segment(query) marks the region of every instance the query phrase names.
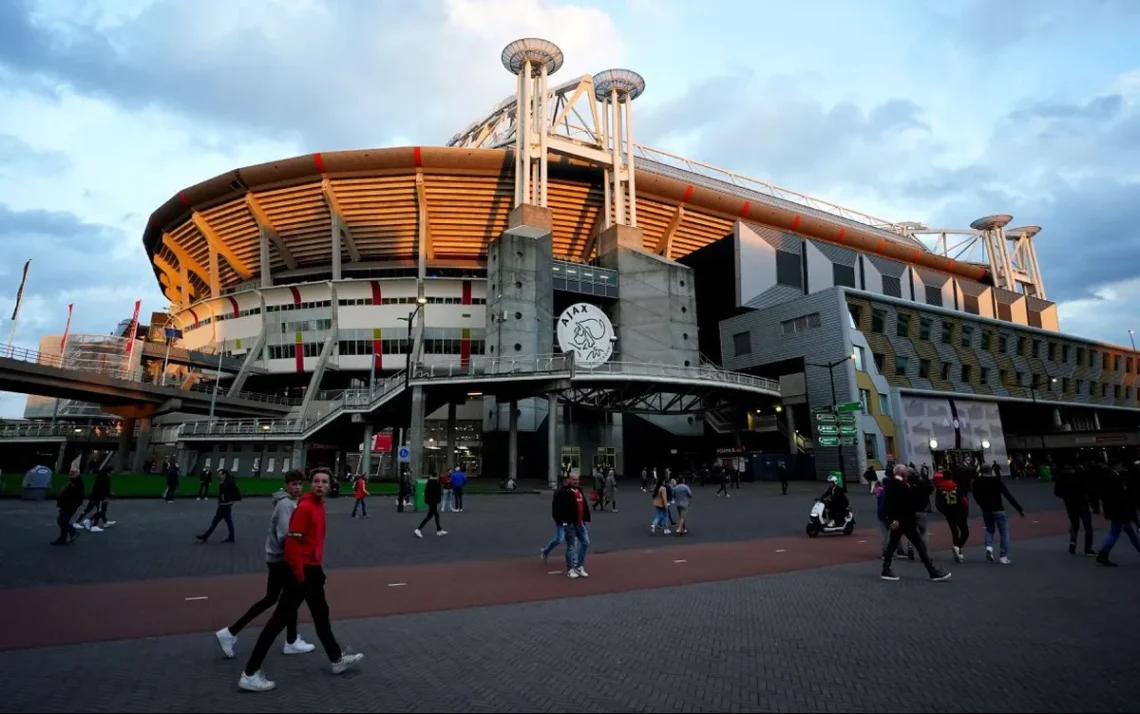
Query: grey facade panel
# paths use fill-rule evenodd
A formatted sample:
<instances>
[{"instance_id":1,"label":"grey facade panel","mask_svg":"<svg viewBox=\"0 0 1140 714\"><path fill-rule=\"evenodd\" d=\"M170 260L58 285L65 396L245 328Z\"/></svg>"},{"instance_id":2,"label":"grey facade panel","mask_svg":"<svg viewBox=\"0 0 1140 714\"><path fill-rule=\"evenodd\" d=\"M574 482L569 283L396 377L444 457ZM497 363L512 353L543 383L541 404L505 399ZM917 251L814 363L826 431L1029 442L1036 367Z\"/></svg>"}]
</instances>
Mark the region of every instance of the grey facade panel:
<instances>
[{"instance_id":1,"label":"grey facade panel","mask_svg":"<svg viewBox=\"0 0 1140 714\"><path fill-rule=\"evenodd\" d=\"M857 263L858 253L850 249L836 245L819 241L811 241L811 244L827 257L834 263L852 267Z\"/></svg>"},{"instance_id":2,"label":"grey facade panel","mask_svg":"<svg viewBox=\"0 0 1140 714\"><path fill-rule=\"evenodd\" d=\"M905 264L875 255L867 255L865 256L883 276L892 276L897 278L901 278L906 270L907 266Z\"/></svg>"}]
</instances>

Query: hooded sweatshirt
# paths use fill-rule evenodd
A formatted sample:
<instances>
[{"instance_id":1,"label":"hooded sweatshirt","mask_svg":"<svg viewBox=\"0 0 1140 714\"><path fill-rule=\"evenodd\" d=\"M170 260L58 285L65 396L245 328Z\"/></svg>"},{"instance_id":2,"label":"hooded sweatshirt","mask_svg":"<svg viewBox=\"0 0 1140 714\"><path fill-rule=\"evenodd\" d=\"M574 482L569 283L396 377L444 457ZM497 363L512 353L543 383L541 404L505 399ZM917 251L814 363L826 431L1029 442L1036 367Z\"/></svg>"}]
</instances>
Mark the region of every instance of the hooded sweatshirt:
<instances>
[{"instance_id":1,"label":"hooded sweatshirt","mask_svg":"<svg viewBox=\"0 0 1140 714\"><path fill-rule=\"evenodd\" d=\"M301 497L290 519L288 532L285 540L284 557L299 584L305 581L305 568L313 566L319 567L322 563L326 526L326 516L324 502L309 492Z\"/></svg>"},{"instance_id":2,"label":"hooded sweatshirt","mask_svg":"<svg viewBox=\"0 0 1140 714\"><path fill-rule=\"evenodd\" d=\"M290 521L293 513L297 506L297 500L290 497L286 491L282 490L273 494L273 512L270 523L265 544L266 560L271 563L284 561L285 540L288 533Z\"/></svg>"}]
</instances>

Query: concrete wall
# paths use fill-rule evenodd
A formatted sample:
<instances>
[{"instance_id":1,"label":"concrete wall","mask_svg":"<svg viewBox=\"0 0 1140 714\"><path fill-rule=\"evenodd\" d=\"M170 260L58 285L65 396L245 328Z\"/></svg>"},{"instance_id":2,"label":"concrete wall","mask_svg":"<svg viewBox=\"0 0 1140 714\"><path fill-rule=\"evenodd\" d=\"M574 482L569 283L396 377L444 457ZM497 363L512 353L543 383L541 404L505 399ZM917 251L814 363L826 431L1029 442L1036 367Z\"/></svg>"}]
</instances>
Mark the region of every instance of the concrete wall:
<instances>
[{"instance_id":1,"label":"concrete wall","mask_svg":"<svg viewBox=\"0 0 1140 714\"><path fill-rule=\"evenodd\" d=\"M550 230L521 226L507 231L492 241L488 249L488 299L486 319L487 355L491 357L531 357L553 353L552 239Z\"/></svg>"}]
</instances>

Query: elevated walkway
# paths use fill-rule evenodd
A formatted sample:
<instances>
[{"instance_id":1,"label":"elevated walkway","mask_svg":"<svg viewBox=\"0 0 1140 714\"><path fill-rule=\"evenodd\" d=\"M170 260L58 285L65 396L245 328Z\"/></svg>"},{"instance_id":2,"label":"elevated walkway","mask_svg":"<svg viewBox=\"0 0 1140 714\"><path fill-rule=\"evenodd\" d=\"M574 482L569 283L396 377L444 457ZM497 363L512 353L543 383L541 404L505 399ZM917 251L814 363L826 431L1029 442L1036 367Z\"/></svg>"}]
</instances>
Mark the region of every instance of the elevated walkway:
<instances>
[{"instance_id":1,"label":"elevated walkway","mask_svg":"<svg viewBox=\"0 0 1140 714\"><path fill-rule=\"evenodd\" d=\"M176 347L170 347L168 356L167 347L163 344L150 342L143 342L142 353L145 358L163 361L168 358L171 364L181 365L203 370L216 371L219 367L219 355ZM230 357L223 356L220 361L221 371L236 374L241 372L245 362L244 358ZM265 374L269 371L265 367L251 366L249 371L254 374Z\"/></svg>"}]
</instances>

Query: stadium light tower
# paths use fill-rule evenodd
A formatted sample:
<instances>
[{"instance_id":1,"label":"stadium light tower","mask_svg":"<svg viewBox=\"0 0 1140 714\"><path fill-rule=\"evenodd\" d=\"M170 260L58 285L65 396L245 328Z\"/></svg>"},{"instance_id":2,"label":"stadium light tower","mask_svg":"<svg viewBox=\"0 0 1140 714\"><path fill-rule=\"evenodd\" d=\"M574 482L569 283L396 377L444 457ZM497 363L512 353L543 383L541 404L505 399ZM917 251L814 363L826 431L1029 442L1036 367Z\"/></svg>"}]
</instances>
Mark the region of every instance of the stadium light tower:
<instances>
[{"instance_id":1,"label":"stadium light tower","mask_svg":"<svg viewBox=\"0 0 1140 714\"><path fill-rule=\"evenodd\" d=\"M501 59L505 68L518 77L516 109L516 136L515 207L525 203L543 207L547 206L548 152L547 113L549 94L546 80L562 66L564 59L562 51L552 41L536 38L524 38L508 44L502 51Z\"/></svg>"},{"instance_id":2,"label":"stadium light tower","mask_svg":"<svg viewBox=\"0 0 1140 714\"><path fill-rule=\"evenodd\" d=\"M594 75L593 82L596 99L603 105L603 145L608 146L612 157L612 165L605 170L605 220L604 227L608 228L612 221L618 225L626 224L625 209L626 195L629 200L629 225L637 228L632 110L632 101L644 92L645 82L641 75L629 69L610 69Z\"/></svg>"}]
</instances>

